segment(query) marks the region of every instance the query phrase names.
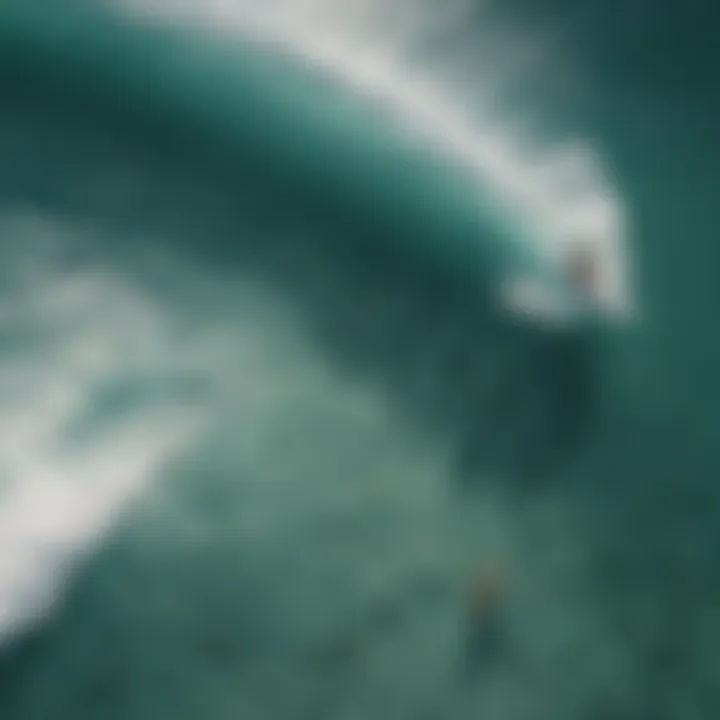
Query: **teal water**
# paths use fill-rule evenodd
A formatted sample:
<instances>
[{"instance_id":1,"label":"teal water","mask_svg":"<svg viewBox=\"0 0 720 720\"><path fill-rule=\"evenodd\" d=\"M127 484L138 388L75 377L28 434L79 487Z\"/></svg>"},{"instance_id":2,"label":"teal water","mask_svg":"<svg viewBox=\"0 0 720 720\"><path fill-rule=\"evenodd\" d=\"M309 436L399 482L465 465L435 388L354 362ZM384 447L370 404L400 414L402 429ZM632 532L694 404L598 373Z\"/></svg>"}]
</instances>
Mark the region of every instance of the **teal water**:
<instances>
[{"instance_id":1,"label":"teal water","mask_svg":"<svg viewBox=\"0 0 720 720\"><path fill-rule=\"evenodd\" d=\"M0 717L12 720L110 718L554 718L709 718L717 715L717 491L718 465L714 421L720 388L714 315L717 307L714 178L718 161L717 102L706 73L713 60L699 3L682 12L630 3L613 20L598 12L509 2L498 15L512 27L553 28L581 72L581 91L556 121L579 127L602 147L630 216L642 320L622 328L601 322L558 332L520 321L499 307L497 288L505 273L535 264L532 233L467 170L408 133L377 104L263 42L211 38L192 27L156 27L82 1L56 9L7 1L0 10L0 155L2 482L0 501ZM504 580L502 648L473 659L470 587L489 568ZM481 37L486 17L480 13L462 37Z\"/></svg>"}]
</instances>

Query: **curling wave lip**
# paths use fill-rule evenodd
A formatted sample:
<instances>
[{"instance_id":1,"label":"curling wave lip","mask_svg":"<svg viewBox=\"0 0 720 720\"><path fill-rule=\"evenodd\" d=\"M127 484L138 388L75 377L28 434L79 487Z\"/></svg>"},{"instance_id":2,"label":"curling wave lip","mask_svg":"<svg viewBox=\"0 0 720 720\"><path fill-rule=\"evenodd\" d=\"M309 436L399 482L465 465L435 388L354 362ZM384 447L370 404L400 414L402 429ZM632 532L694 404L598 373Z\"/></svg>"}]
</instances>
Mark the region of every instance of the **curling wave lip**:
<instances>
[{"instance_id":1,"label":"curling wave lip","mask_svg":"<svg viewBox=\"0 0 720 720\"><path fill-rule=\"evenodd\" d=\"M465 78L461 67L455 92L433 75L432 66L420 68L407 56L415 41L419 47L447 17L456 16L459 5L449 0L442 10L433 11L417 3L400 4L392 10L376 0L349 3L342 0L276 0L259 4L250 0L210 0L201 4L180 0L109 0L116 8L152 24L187 25L190 29L228 38L259 40L269 50L283 54L336 79L339 84L381 105L407 133L443 155L448 162L468 170L479 194L492 199L541 263L555 264L559 283L563 283L562 257L567 253L567 238L592 237L598 280L591 300L606 318L621 322L635 316L627 264L623 203L594 148L586 141L571 140L552 147L540 147L517 128L516 118L503 117L498 98L492 88L505 82L496 66ZM495 31L487 27L478 37L478 42ZM483 95L483 82L491 89Z\"/></svg>"}]
</instances>

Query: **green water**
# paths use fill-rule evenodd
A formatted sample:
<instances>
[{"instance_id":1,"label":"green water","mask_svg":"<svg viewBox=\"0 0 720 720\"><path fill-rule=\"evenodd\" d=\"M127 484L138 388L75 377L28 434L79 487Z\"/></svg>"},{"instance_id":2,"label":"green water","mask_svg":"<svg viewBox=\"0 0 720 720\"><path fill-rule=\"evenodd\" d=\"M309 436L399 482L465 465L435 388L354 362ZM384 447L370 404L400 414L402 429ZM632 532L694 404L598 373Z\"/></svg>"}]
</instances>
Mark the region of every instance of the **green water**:
<instances>
[{"instance_id":1,"label":"green water","mask_svg":"<svg viewBox=\"0 0 720 720\"><path fill-rule=\"evenodd\" d=\"M715 192L717 101L703 74L711 58L696 20L631 3L624 23L546 3L528 12L519 1L503 11L519 26L564 19L569 48L583 64L587 88L572 118L598 140L614 170L630 214L643 317L641 324L622 329L584 327L562 335L516 322L498 309L494 290L503 270L526 260L513 219L484 196L479 206L467 176L398 132L376 109L260 46L205 46L193 35L117 23L85 2L60 10L10 3L0 12L0 160L2 471L0 549L0 628L6 638L0 661L0 718L11 720L198 718L532 718L709 718L717 715L717 528L716 371L720 348L714 328L718 298ZM474 577L486 567L498 567L506 582L503 652L470 663L468 597ZM50 611L38 600L54 567ZM626 29L631 19L649 29L642 43Z\"/></svg>"}]
</instances>

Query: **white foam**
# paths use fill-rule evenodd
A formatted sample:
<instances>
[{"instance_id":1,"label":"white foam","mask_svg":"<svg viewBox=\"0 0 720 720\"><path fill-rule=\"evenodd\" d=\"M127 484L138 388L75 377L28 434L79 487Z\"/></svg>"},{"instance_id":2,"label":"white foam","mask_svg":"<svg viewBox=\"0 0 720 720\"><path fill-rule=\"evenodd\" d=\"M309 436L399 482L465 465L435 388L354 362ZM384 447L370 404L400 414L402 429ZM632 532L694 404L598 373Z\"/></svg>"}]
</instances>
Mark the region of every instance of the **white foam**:
<instances>
[{"instance_id":1,"label":"white foam","mask_svg":"<svg viewBox=\"0 0 720 720\"><path fill-rule=\"evenodd\" d=\"M0 297L5 310L0 330L7 333L9 322L26 334L28 346L16 337L18 346L3 354L0 364L0 641L28 623L37 620L62 593L71 572L117 522L126 505L161 472L163 467L199 429L200 415L195 409L180 410L171 405L153 413L125 417L88 442L68 443L67 431L90 406L96 387L129 371L152 367L161 351L172 353L161 313L125 279L103 270L66 273L43 265L36 252L25 257L33 258L18 286ZM37 237L40 227L60 245L64 237L51 223L19 222L1 217L3 236L18 240L18 233ZM4 263L22 265L8 247Z\"/></svg>"},{"instance_id":2,"label":"white foam","mask_svg":"<svg viewBox=\"0 0 720 720\"><path fill-rule=\"evenodd\" d=\"M155 22L184 22L227 35L251 36L330 73L347 86L381 102L401 119L405 128L444 153L448 159L474 172L480 194L491 194L523 227L542 253L555 263L569 244L579 238L595 247L598 273L598 304L612 316L630 316L633 304L627 265L625 215L618 189L612 184L591 144L573 139L560 146L545 147L517 129L528 122L502 111L500 86L511 76L506 70L524 43L492 42L494 56L490 71L465 70L459 60L454 93L447 78L447 67L419 67L411 52L441 30L461 26L465 4L451 0L439 7L417 1L389 3L378 0L204 0L117 0L124 6ZM475 37L476 44L490 44L495 29ZM500 58L498 48L508 48Z\"/></svg>"}]
</instances>

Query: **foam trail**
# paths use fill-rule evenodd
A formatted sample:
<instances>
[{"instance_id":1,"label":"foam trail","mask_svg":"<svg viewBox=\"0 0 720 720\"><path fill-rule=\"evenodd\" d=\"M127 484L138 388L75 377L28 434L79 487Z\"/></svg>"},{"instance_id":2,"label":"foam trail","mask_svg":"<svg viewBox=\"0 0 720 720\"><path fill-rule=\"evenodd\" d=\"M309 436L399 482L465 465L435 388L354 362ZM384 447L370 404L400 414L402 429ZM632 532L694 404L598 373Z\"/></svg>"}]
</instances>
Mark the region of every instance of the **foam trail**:
<instances>
[{"instance_id":1,"label":"foam trail","mask_svg":"<svg viewBox=\"0 0 720 720\"><path fill-rule=\"evenodd\" d=\"M126 374L149 372L168 351L165 321L154 307L121 277L102 269L70 273L54 268L32 240L62 244L63 234L53 222L30 215L2 217L0 223L8 246L5 260L16 273L15 287L2 293L0 333L12 342L0 366L0 641L42 617L62 592L74 567L117 522L122 509L153 479L200 427L198 409L180 408L172 403L107 422L97 435L72 443L72 431L92 409L99 390ZM21 246L28 240L33 250L13 259L12 241Z\"/></svg>"},{"instance_id":2,"label":"foam trail","mask_svg":"<svg viewBox=\"0 0 720 720\"><path fill-rule=\"evenodd\" d=\"M625 233L626 220L620 194L607 176L598 155L589 143L575 140L547 148L518 130L518 118L503 112L502 98L513 82L513 53L518 43L496 43L498 30L490 25L454 47L459 58L454 78L448 79L447 62L421 66L418 57L431 39L449 28L460 32L467 8L460 2L445 3L441 9L417 0L389 5L375 0L280 0L258 3L248 0L209 0L201 4L184 0L120 0L122 5L153 21L190 23L194 28L209 28L214 32L258 39L329 74L366 97L378 101L401 122L404 130L445 155L447 159L472 172L479 194L493 198L547 260L557 266L569 244L580 240L594 249L598 271L597 304L613 317L626 317L633 313ZM485 46L512 48L503 55L494 54L491 64L468 63L462 49L470 44L479 46L475 60Z\"/></svg>"}]
</instances>

